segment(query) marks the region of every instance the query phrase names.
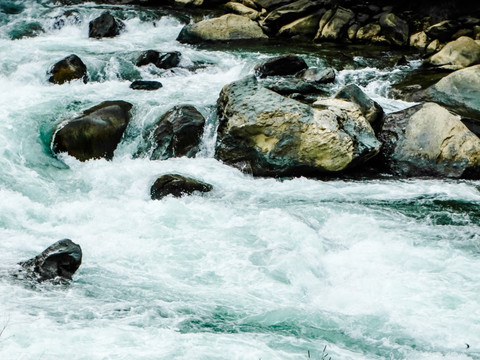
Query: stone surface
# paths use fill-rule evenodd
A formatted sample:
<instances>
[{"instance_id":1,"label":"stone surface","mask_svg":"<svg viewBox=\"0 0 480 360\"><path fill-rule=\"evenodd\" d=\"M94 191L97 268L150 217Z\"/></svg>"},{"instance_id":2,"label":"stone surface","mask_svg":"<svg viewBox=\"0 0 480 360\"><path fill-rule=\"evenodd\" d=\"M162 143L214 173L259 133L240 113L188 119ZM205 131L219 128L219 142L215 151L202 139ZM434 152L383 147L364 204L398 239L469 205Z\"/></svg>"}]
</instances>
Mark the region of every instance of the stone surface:
<instances>
[{"instance_id":1,"label":"stone surface","mask_svg":"<svg viewBox=\"0 0 480 360\"><path fill-rule=\"evenodd\" d=\"M120 34L120 32L125 28L125 24L122 21L115 18L107 11L106 11L97 18L89 22L89 37L93 38L114 37Z\"/></svg>"},{"instance_id":2,"label":"stone surface","mask_svg":"<svg viewBox=\"0 0 480 360\"><path fill-rule=\"evenodd\" d=\"M16 277L21 277L35 280L40 282L48 280L71 280L73 275L77 270L81 264L82 258L82 251L79 245L74 243L68 239L63 239L51 245L40 254L33 258L18 264L23 268L19 273L15 274Z\"/></svg>"},{"instance_id":3,"label":"stone surface","mask_svg":"<svg viewBox=\"0 0 480 360\"><path fill-rule=\"evenodd\" d=\"M427 61L429 63L436 66L452 66L457 69L472 66L480 63L480 45L478 44L472 39L468 37L461 37L456 40L448 43L437 53L431 56Z\"/></svg>"},{"instance_id":4,"label":"stone surface","mask_svg":"<svg viewBox=\"0 0 480 360\"><path fill-rule=\"evenodd\" d=\"M339 172L368 160L378 152L380 146L369 123L356 110L356 115L338 107L316 109L291 99L286 98L259 85L254 76L250 76L223 87L218 102L218 112L220 123L218 131L216 154L217 158L231 165L240 164L249 167L254 175L265 176L304 175Z\"/></svg>"},{"instance_id":5,"label":"stone surface","mask_svg":"<svg viewBox=\"0 0 480 360\"><path fill-rule=\"evenodd\" d=\"M81 116L71 120L65 120L58 125L53 133L52 138L53 150L56 154L65 152L81 161L85 161L91 159L102 158L111 159L116 148L121 139L130 119L130 111L132 104L122 101L107 101L85 111Z\"/></svg>"},{"instance_id":6,"label":"stone surface","mask_svg":"<svg viewBox=\"0 0 480 360\"><path fill-rule=\"evenodd\" d=\"M338 40L342 38L346 32L348 28L352 23L355 17L355 15L352 10L340 7L338 7L332 16L328 21L323 28L319 34L318 32L315 40L329 40L333 41Z\"/></svg>"},{"instance_id":7,"label":"stone surface","mask_svg":"<svg viewBox=\"0 0 480 360\"><path fill-rule=\"evenodd\" d=\"M356 39L360 41L371 41L381 33L381 26L377 23L369 23L359 29L358 30L356 34Z\"/></svg>"},{"instance_id":8,"label":"stone surface","mask_svg":"<svg viewBox=\"0 0 480 360\"><path fill-rule=\"evenodd\" d=\"M287 54L271 58L261 63L256 65L254 69L256 76L263 77L279 75L292 75L297 73L308 68L308 67L304 60L300 57L296 55L292 54Z\"/></svg>"},{"instance_id":9,"label":"stone surface","mask_svg":"<svg viewBox=\"0 0 480 360\"><path fill-rule=\"evenodd\" d=\"M163 86L160 82L156 81L155 81L138 80L131 83L130 88L134 90L146 90L150 91L157 90Z\"/></svg>"},{"instance_id":10,"label":"stone surface","mask_svg":"<svg viewBox=\"0 0 480 360\"><path fill-rule=\"evenodd\" d=\"M422 31L411 35L409 41L409 45L420 50L425 50L429 42L428 43L428 38L427 34L423 31Z\"/></svg>"},{"instance_id":11,"label":"stone surface","mask_svg":"<svg viewBox=\"0 0 480 360\"><path fill-rule=\"evenodd\" d=\"M70 81L80 79L85 83L86 83L88 79L86 66L78 56L73 54L66 57L58 62L50 69L49 74L50 74L49 81L55 84L63 84Z\"/></svg>"},{"instance_id":12,"label":"stone surface","mask_svg":"<svg viewBox=\"0 0 480 360\"><path fill-rule=\"evenodd\" d=\"M442 42L450 41L452 36L459 28L459 22L452 20L445 20L428 27L425 31L428 37L432 39L437 39Z\"/></svg>"},{"instance_id":13,"label":"stone surface","mask_svg":"<svg viewBox=\"0 0 480 360\"><path fill-rule=\"evenodd\" d=\"M204 193L212 190L213 189L212 185L200 181L195 179L177 174L169 174L159 177L153 184L150 191L152 200L159 200L169 195L176 197L181 197L185 195L190 195L196 192Z\"/></svg>"},{"instance_id":14,"label":"stone surface","mask_svg":"<svg viewBox=\"0 0 480 360\"><path fill-rule=\"evenodd\" d=\"M296 76L304 81L321 84L325 84L334 82L335 78L335 70L332 68L321 68L313 67L300 71Z\"/></svg>"},{"instance_id":15,"label":"stone surface","mask_svg":"<svg viewBox=\"0 0 480 360\"><path fill-rule=\"evenodd\" d=\"M246 16L253 20L257 20L260 16L260 12L239 2L229 2L225 4L225 6L228 10L239 15Z\"/></svg>"},{"instance_id":16,"label":"stone surface","mask_svg":"<svg viewBox=\"0 0 480 360\"><path fill-rule=\"evenodd\" d=\"M456 71L443 78L434 85L430 87L426 90L426 99L433 101L447 107L456 113L466 117L480 121L480 65L477 65Z\"/></svg>"},{"instance_id":17,"label":"stone surface","mask_svg":"<svg viewBox=\"0 0 480 360\"><path fill-rule=\"evenodd\" d=\"M201 113L194 107L190 105L177 105L165 113L157 122L153 135L154 144L151 159L166 159L172 157L194 157L198 151L204 129L205 119Z\"/></svg>"},{"instance_id":18,"label":"stone surface","mask_svg":"<svg viewBox=\"0 0 480 360\"><path fill-rule=\"evenodd\" d=\"M204 20L194 24L186 25L181 31L177 39L178 41L192 44L205 42L206 41L225 41L263 39L267 39L268 38L257 23L246 17L234 14L228 14L220 17Z\"/></svg>"},{"instance_id":19,"label":"stone surface","mask_svg":"<svg viewBox=\"0 0 480 360\"><path fill-rule=\"evenodd\" d=\"M365 118L369 123L373 125L377 123L383 115L383 110L381 106L376 102L366 95L357 85L353 84L349 84L344 87L334 96L336 99L340 99L348 101L353 103L357 105L360 111Z\"/></svg>"},{"instance_id":20,"label":"stone surface","mask_svg":"<svg viewBox=\"0 0 480 360\"><path fill-rule=\"evenodd\" d=\"M150 64L154 64L157 67L161 69L168 69L176 67L180 64L181 58L181 53L177 51L162 53L155 50L147 50L140 55L136 61L136 66L142 66Z\"/></svg>"},{"instance_id":21,"label":"stone surface","mask_svg":"<svg viewBox=\"0 0 480 360\"><path fill-rule=\"evenodd\" d=\"M385 13L380 16L379 22L383 33L388 41L393 45L402 46L407 45L409 37L409 27L407 22L399 17L393 13Z\"/></svg>"},{"instance_id":22,"label":"stone surface","mask_svg":"<svg viewBox=\"0 0 480 360\"><path fill-rule=\"evenodd\" d=\"M426 103L398 112L389 114L384 117L382 125L378 135L383 144L382 153L386 166L395 174L402 176L422 176L445 177L473 177L477 178L480 174L480 139L474 134L455 116L439 105L432 103Z\"/></svg>"},{"instance_id":23,"label":"stone surface","mask_svg":"<svg viewBox=\"0 0 480 360\"><path fill-rule=\"evenodd\" d=\"M313 39L318 29L319 22L325 11L317 12L313 14L300 18L280 28L278 32L279 36L289 37L298 36L307 37Z\"/></svg>"}]
</instances>

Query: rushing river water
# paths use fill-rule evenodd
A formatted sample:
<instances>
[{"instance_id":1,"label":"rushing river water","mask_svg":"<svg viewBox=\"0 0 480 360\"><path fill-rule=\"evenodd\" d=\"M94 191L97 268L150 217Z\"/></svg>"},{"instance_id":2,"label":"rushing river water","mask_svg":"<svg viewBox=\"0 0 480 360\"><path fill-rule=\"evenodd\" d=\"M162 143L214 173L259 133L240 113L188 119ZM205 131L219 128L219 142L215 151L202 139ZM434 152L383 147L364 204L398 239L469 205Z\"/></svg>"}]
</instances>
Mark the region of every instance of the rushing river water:
<instances>
[{"instance_id":1,"label":"rushing river water","mask_svg":"<svg viewBox=\"0 0 480 360\"><path fill-rule=\"evenodd\" d=\"M181 20L146 9L109 8L126 23L126 31L114 39L88 39L88 23L106 8L98 5L60 6L45 2L0 0L0 359L309 359L480 359L480 182L385 178L381 180L322 181L302 178L281 181L250 177L213 159L216 123L214 105L223 85L247 75L260 60L287 50L278 47L248 49L198 48L178 43L175 38L183 26ZM50 134L57 123L105 100L125 100L134 104L132 121L112 161L95 160L82 163L66 155L55 159L50 150ZM180 158L157 162L135 156L144 130L173 105L191 103L208 119L200 153L195 159ZM61 238L69 238L83 247L83 263L69 286L31 285L15 281L8 274L18 261L28 259ZM349 64L338 68L337 81L330 89L332 93L345 83L356 82L389 112L411 105L387 98L391 83L419 64L413 61L408 66L380 68L374 60L356 53ZM207 195L151 201L148 189L159 174L179 172L213 184L215 190ZM87 64L90 80L86 85L79 81L59 86L48 83L46 73L52 64L73 52ZM139 68L133 65L141 50L181 51L183 68L165 71L150 66ZM326 60L342 58L338 48L301 51L308 63L315 66L340 65ZM130 90L132 79L160 80L164 87L154 92ZM65 10L75 10L74 15L57 22ZM34 31L38 36L22 38L22 34ZM199 63L204 64L196 70L185 69Z\"/></svg>"}]
</instances>

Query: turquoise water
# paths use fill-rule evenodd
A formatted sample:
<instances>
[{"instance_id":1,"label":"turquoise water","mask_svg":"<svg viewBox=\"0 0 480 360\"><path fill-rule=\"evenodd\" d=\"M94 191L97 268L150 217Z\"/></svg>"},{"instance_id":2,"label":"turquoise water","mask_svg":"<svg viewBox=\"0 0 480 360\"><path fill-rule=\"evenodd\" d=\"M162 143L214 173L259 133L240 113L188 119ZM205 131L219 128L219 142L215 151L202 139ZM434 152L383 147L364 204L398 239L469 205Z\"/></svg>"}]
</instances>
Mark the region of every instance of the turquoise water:
<instances>
[{"instance_id":1,"label":"turquoise water","mask_svg":"<svg viewBox=\"0 0 480 360\"><path fill-rule=\"evenodd\" d=\"M256 49L197 48L174 41L183 24L178 18L132 7L113 11L126 22L126 31L114 39L89 40L87 23L106 8L92 3L62 8L44 1L1 2L0 7L0 275L0 359L309 359L322 359L324 349L332 359L480 359L480 181L405 180L321 181L302 178L281 181L250 177L213 159L216 123L214 105L222 86L252 72L255 63L285 48ZM125 100L134 104L132 121L112 161L95 160L82 163L65 155L55 158L50 152L50 135L58 122L104 100ZM184 103L194 104L208 120L199 157L153 161L135 155L142 144L142 132L173 105ZM35 287L13 281L8 275L18 261L28 259L62 237L82 245L84 261L69 287L44 284ZM387 98L390 83L408 72L408 67L380 67L375 60L357 55L338 65L337 82L329 89L332 93L347 82L358 83L389 112L412 105ZM149 190L156 177L167 172L178 172L211 183L215 190L207 195L150 201ZM91 81L85 85L80 81L60 86L47 83L46 72L51 65L73 52L86 63ZM132 64L141 51L149 49L182 52L182 66L205 64L198 70L161 71L151 67L137 68ZM310 65L328 66L337 49L301 50ZM131 91L131 79L161 80L163 88L155 92ZM36 36L16 39L31 23L42 25ZM65 9L77 11L59 30L54 24Z\"/></svg>"}]
</instances>

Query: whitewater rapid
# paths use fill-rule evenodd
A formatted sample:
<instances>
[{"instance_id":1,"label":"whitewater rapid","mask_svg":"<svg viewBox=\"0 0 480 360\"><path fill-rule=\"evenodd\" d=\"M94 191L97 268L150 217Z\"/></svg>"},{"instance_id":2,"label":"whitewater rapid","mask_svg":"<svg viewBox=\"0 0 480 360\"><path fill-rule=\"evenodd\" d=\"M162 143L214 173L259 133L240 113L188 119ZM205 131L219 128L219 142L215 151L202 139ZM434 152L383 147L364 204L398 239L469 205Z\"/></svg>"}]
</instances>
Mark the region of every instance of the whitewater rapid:
<instances>
[{"instance_id":1,"label":"whitewater rapid","mask_svg":"<svg viewBox=\"0 0 480 360\"><path fill-rule=\"evenodd\" d=\"M279 180L252 177L213 159L216 126L215 103L222 86L251 73L255 64L273 54L293 49L250 50L203 48L180 44L175 39L183 25L182 19L132 7L118 8L91 4L61 7L44 1L7 2L23 7L19 13L0 16L0 359L305 359L322 359L324 347L332 360L347 359L480 359L480 185L479 181L399 179L321 181L303 178ZM134 104L131 123L112 161L96 160L82 162L65 155L54 157L50 149L50 135L57 123L105 100L124 100ZM144 131L172 106L186 103L196 106L207 120L201 153L194 159L180 158L154 162L136 154ZM83 248L83 263L69 286L37 285L16 282L8 275L18 262L35 256L53 242L68 237ZM339 68L331 92L352 81L359 85L389 112L412 105L387 97L390 84L417 65L377 69L369 59L355 58L351 67ZM166 173L181 173L214 185L210 194L151 201L148 190L158 176ZM86 85L79 81L59 86L48 83L46 72L54 63L73 52L87 64L90 80ZM107 8L125 21L127 30L115 39L88 39L88 22ZM139 52L150 49L182 52L182 69L162 71L150 66L139 68L133 65ZM11 30L30 22L39 22L45 31L36 37L11 40ZM159 80L164 87L154 92L129 90L132 79ZM57 30L53 24L64 9L76 11L78 19ZM325 58L311 51L302 53L310 65L327 66ZM195 71L184 69L201 63Z\"/></svg>"}]
</instances>

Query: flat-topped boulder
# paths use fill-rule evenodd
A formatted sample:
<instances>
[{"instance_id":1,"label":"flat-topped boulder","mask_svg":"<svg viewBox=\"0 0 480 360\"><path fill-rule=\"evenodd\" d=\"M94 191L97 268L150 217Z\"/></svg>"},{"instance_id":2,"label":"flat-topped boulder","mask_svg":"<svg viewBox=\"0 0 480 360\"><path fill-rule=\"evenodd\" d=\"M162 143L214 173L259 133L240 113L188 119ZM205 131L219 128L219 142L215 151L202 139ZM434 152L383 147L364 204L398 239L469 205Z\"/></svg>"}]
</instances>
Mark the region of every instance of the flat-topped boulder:
<instances>
[{"instance_id":1,"label":"flat-topped boulder","mask_svg":"<svg viewBox=\"0 0 480 360\"><path fill-rule=\"evenodd\" d=\"M448 43L437 53L428 58L427 62L432 65L446 67L453 69L458 69L480 64L480 45L470 37L462 36L456 40Z\"/></svg>"},{"instance_id":2,"label":"flat-topped boulder","mask_svg":"<svg viewBox=\"0 0 480 360\"><path fill-rule=\"evenodd\" d=\"M181 31L177 38L180 42L196 44L195 43L224 41L247 40L259 40L269 38L264 33L258 23L247 17L235 14L227 14L220 17L204 20L197 23L186 25Z\"/></svg>"}]
</instances>

